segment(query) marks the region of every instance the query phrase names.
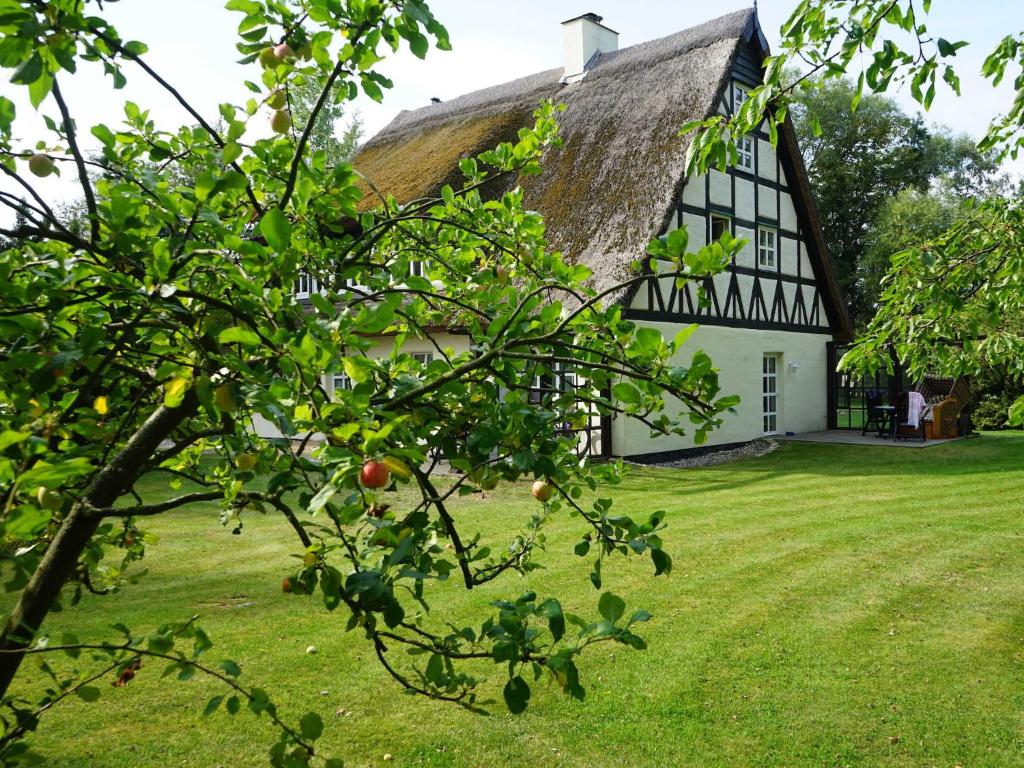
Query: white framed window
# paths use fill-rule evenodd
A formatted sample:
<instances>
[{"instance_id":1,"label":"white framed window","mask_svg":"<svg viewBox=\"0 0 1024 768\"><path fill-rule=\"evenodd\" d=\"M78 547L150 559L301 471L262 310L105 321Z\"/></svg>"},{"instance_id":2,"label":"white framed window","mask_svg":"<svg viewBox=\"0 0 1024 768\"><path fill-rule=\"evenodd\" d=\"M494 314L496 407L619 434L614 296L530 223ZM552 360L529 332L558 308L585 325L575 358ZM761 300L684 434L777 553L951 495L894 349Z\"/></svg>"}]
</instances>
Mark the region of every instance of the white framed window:
<instances>
[{"instance_id":1,"label":"white framed window","mask_svg":"<svg viewBox=\"0 0 1024 768\"><path fill-rule=\"evenodd\" d=\"M731 223L729 217L720 214L712 213L710 219L710 227L711 241L718 241L724 233L731 232Z\"/></svg>"},{"instance_id":2,"label":"white framed window","mask_svg":"<svg viewBox=\"0 0 1024 768\"><path fill-rule=\"evenodd\" d=\"M763 410L763 434L768 435L778 434L778 369L779 365L778 356L773 354L764 354L762 361L762 388Z\"/></svg>"},{"instance_id":3,"label":"white framed window","mask_svg":"<svg viewBox=\"0 0 1024 768\"><path fill-rule=\"evenodd\" d=\"M319 285L317 280L312 276L307 273L300 273L295 283L295 295L300 298L308 297L310 295L319 291Z\"/></svg>"},{"instance_id":4,"label":"white framed window","mask_svg":"<svg viewBox=\"0 0 1024 768\"><path fill-rule=\"evenodd\" d=\"M737 84L734 84L733 109L734 113L738 112L747 99L749 94L747 89Z\"/></svg>"},{"instance_id":5,"label":"white framed window","mask_svg":"<svg viewBox=\"0 0 1024 768\"><path fill-rule=\"evenodd\" d=\"M737 139L736 144L738 154L737 167L743 170L753 172L754 167L753 146L753 140L748 136L743 136Z\"/></svg>"},{"instance_id":6,"label":"white framed window","mask_svg":"<svg viewBox=\"0 0 1024 768\"><path fill-rule=\"evenodd\" d=\"M342 372L333 375L332 380L332 392L337 392L352 389L352 381L348 375Z\"/></svg>"},{"instance_id":7,"label":"white framed window","mask_svg":"<svg viewBox=\"0 0 1024 768\"><path fill-rule=\"evenodd\" d=\"M422 365L427 365L433 361L434 357L432 352L423 352L421 353L412 353L411 356L412 358Z\"/></svg>"},{"instance_id":8,"label":"white framed window","mask_svg":"<svg viewBox=\"0 0 1024 768\"><path fill-rule=\"evenodd\" d=\"M426 277L428 269L426 261L420 260L415 260L410 262L409 267L409 272L410 276L422 277Z\"/></svg>"},{"instance_id":9,"label":"white framed window","mask_svg":"<svg viewBox=\"0 0 1024 768\"><path fill-rule=\"evenodd\" d=\"M765 228L759 228L758 233L758 264L760 268L777 269L777 237L775 229Z\"/></svg>"}]
</instances>

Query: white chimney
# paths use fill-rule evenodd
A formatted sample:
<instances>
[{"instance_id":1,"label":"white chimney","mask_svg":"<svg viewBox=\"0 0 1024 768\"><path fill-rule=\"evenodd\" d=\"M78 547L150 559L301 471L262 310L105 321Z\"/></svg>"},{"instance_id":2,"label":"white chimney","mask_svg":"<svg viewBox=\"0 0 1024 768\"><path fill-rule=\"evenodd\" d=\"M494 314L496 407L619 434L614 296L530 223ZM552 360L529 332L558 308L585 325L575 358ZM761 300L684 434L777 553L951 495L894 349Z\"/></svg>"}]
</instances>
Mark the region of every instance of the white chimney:
<instances>
[{"instance_id":1,"label":"white chimney","mask_svg":"<svg viewBox=\"0 0 1024 768\"><path fill-rule=\"evenodd\" d=\"M602 17L593 13L588 13L562 22L565 54L565 67L563 81L567 83L577 82L585 76L587 68L596 54L612 52L618 50L618 33L601 24Z\"/></svg>"}]
</instances>

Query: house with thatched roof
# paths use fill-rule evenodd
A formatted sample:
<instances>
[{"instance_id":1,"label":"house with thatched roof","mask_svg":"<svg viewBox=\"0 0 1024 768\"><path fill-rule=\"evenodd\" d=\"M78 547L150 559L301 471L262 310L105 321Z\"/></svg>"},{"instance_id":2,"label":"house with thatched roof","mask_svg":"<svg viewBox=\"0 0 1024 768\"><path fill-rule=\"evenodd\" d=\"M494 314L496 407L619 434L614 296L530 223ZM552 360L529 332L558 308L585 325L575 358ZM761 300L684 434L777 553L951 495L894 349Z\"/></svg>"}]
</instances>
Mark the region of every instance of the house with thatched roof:
<instances>
[{"instance_id":1,"label":"house with thatched roof","mask_svg":"<svg viewBox=\"0 0 1024 768\"><path fill-rule=\"evenodd\" d=\"M559 119L564 145L547 153L541 175L513 181L523 188L525 204L545 216L548 240L571 261L591 267L595 289L602 290L628 278L650 239L679 227L687 227L690 243L698 247L728 231L748 244L726 271L704 285L708 302L700 302L693 286L677 290L672 279L656 277L610 297L625 307L626 316L670 335L693 322L700 325L686 348L706 350L719 369L723 392L739 394L743 403L711 439L719 444L744 442L764 435L825 429L828 422L829 344L849 334L848 320L830 264L793 129L788 122L781 130L777 150L762 130L738 140L738 164L693 178L685 177L686 140L678 136L685 122L735 110L760 79L768 46L753 10L743 10L653 41L618 49L618 35L593 13L563 22L564 64L556 68L399 115L357 153L352 164L381 191L403 201L435 194L445 184L460 184L459 160L513 139L541 100L549 99L567 106ZM608 455L655 458L693 447L684 437L652 438L646 428L629 420L602 421L595 451ZM454 335L443 342L459 349L460 339Z\"/></svg>"}]
</instances>

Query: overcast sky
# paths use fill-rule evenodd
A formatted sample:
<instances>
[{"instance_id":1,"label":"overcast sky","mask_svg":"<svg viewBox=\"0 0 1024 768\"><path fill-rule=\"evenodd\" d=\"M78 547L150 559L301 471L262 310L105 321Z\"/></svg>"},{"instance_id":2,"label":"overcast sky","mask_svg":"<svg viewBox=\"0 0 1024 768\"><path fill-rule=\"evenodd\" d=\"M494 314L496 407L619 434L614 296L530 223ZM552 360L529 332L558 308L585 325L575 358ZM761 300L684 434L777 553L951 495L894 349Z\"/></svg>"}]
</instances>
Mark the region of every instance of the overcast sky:
<instances>
[{"instance_id":1,"label":"overcast sky","mask_svg":"<svg viewBox=\"0 0 1024 768\"><path fill-rule=\"evenodd\" d=\"M358 109L365 123L367 138L386 125L397 112L426 105L433 96L445 99L562 64L561 21L591 10L603 16L605 24L619 32L621 48L655 38L750 5L750 0L691 1L659 0L620 2L596 0L430 0L431 7L450 32L453 52L430 51L425 62L404 51L381 67L397 84L380 105L362 97L349 109ZM104 6L125 39L140 39L149 45L148 61L190 99L211 121L216 119L216 105L222 101L244 102L250 95L241 84L243 79L258 79L256 70L239 67L233 45L239 14L224 10L221 0L123 0ZM952 40L967 39L972 44L959 52L958 61L965 96L959 100L943 86L927 119L978 137L990 117L1011 102L1009 86L994 89L978 75L983 60L1002 36L1022 27L1020 0L934 0L928 24L932 34ZM158 124L172 129L187 120L180 108L133 67L126 68L130 84L119 94L89 65L65 90L82 134L99 121L115 127L121 116L120 102L126 97L151 110ZM795 0L761 0L759 7L761 22L770 44L777 45L779 29ZM32 113L21 87L4 83L3 94L17 100L20 136L31 144L42 134L41 122L21 120ZM62 195L73 194L65 172L65 182L46 182L47 191ZM910 109L917 109L906 94L895 94ZM1015 173L1024 173L1024 157L1012 166ZM43 112L53 112L50 104L44 104Z\"/></svg>"}]
</instances>

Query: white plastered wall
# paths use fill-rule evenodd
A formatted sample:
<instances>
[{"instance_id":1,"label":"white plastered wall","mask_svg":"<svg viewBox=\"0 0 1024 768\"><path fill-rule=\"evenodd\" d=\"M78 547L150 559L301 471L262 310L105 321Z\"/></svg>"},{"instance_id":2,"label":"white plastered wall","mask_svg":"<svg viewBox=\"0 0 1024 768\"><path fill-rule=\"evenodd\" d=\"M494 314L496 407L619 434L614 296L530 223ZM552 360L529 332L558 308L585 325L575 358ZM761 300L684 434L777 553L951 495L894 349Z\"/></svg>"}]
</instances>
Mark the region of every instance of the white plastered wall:
<instances>
[{"instance_id":1,"label":"white plastered wall","mask_svg":"<svg viewBox=\"0 0 1024 768\"><path fill-rule=\"evenodd\" d=\"M433 335L434 343L449 354L461 354L469 349L469 340L467 336L444 332L440 332ZM417 338L408 338L401 349L406 354L425 353L432 353L436 360L439 356L437 348L430 340ZM279 438L283 436L275 425L266 420L262 416L256 415L253 421L255 433L260 437L269 438ZM393 337L381 337L366 353L368 357L375 359L387 357L392 353L394 341ZM332 391L333 385L325 375L323 383L328 392Z\"/></svg>"},{"instance_id":2,"label":"white plastered wall","mask_svg":"<svg viewBox=\"0 0 1024 768\"><path fill-rule=\"evenodd\" d=\"M736 394L742 398L734 413L725 413L723 426L710 434L704 446L748 441L763 435L761 395L763 354L780 355L778 433L791 432L800 433L823 430L827 428L827 364L826 345L831 335L782 331L746 329L707 325L699 327L678 354L677 363L688 365L694 353L700 348L709 355L719 373L721 396ZM615 455L631 456L696 447L691 433L685 436L651 437L649 428L635 421L617 417L613 423L612 448ZM670 339L681 329L677 323L637 321L638 324L658 329L666 339ZM675 412L680 410L680 403L673 399L667 406Z\"/></svg>"}]
</instances>

